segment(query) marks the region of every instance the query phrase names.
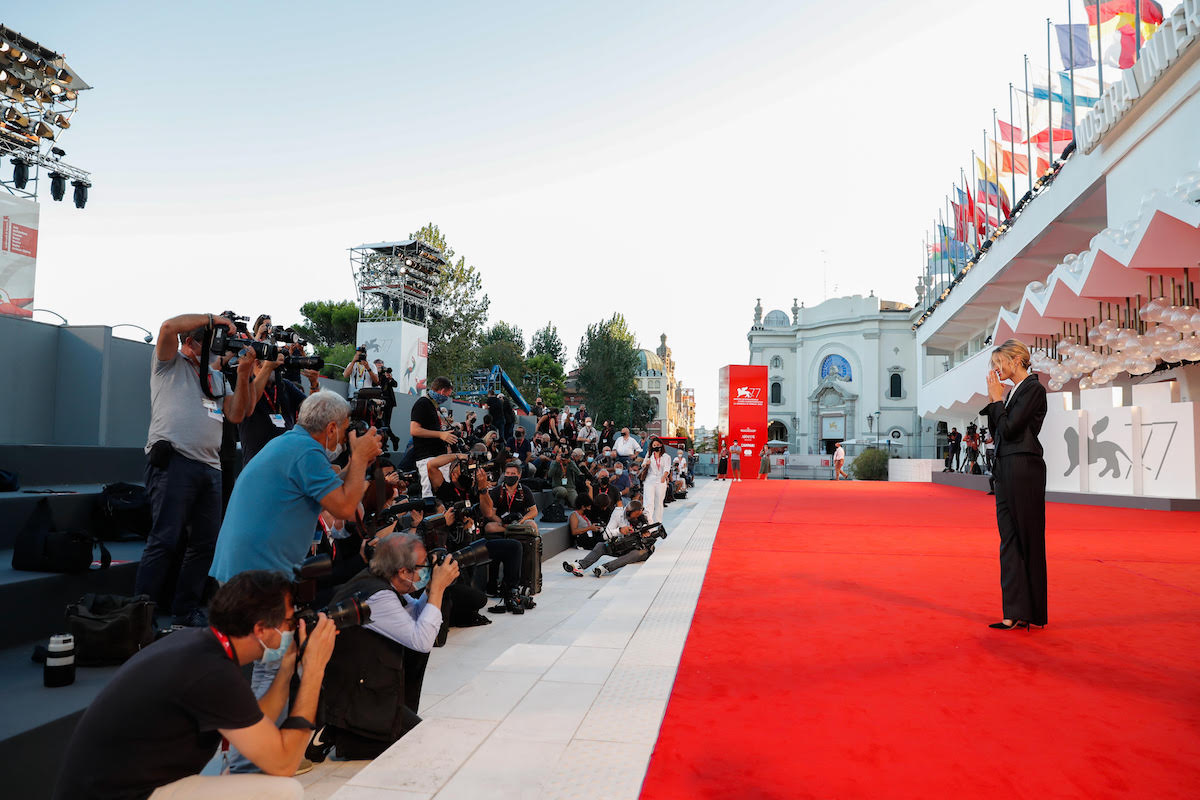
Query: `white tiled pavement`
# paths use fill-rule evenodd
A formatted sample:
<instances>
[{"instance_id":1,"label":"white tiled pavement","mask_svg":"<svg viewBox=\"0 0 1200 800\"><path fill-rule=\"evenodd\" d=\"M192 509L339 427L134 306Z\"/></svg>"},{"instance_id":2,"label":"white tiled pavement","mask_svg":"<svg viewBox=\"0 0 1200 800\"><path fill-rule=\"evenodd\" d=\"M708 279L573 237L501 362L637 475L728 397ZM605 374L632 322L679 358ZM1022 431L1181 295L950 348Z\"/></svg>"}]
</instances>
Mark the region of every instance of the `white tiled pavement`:
<instances>
[{"instance_id":1,"label":"white tiled pavement","mask_svg":"<svg viewBox=\"0 0 1200 800\"><path fill-rule=\"evenodd\" d=\"M434 650L427 669L420 713L425 721L373 762L326 762L299 779L306 785L305 800L472 800L561 799L631 800L637 798L670 694L728 490L728 484L702 480L684 500L667 507L665 522L669 535L650 560L601 579L569 576L558 566L563 558L582 556L576 549L544 564L544 584L536 609L521 616L495 615L491 626L452 630L446 646Z\"/></svg>"}]
</instances>

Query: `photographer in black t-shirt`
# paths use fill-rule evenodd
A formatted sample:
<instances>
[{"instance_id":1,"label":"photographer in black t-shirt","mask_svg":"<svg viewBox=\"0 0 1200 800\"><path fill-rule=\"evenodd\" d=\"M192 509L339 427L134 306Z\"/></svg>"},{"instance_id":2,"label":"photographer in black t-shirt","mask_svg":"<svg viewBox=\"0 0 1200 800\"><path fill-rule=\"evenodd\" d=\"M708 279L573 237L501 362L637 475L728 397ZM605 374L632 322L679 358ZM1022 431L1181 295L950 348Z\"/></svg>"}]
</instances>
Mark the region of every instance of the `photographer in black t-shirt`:
<instances>
[{"instance_id":1,"label":"photographer in black t-shirt","mask_svg":"<svg viewBox=\"0 0 1200 800\"><path fill-rule=\"evenodd\" d=\"M384 402L383 424L388 430L393 450L399 450L399 439L392 428L392 415L397 405L394 389L399 385L392 374L392 369L384 364L383 359L376 359L374 363L378 380L378 386L382 391L382 398Z\"/></svg>"},{"instance_id":2,"label":"photographer in black t-shirt","mask_svg":"<svg viewBox=\"0 0 1200 800\"><path fill-rule=\"evenodd\" d=\"M451 381L443 376L437 376L430 384L427 396L419 398L413 405L410 416L410 433L413 438L413 458L415 459L423 497L433 497L433 491L426 468L430 459L447 454L450 446L457 443L458 439L454 433L443 429L443 423L438 407L452 398L453 388Z\"/></svg>"},{"instance_id":3,"label":"photographer in black t-shirt","mask_svg":"<svg viewBox=\"0 0 1200 800\"><path fill-rule=\"evenodd\" d=\"M248 570L233 577L214 596L208 609L211 627L184 629L148 646L123 665L92 702L77 725L64 755L54 796L58 800L85 800L89 798L147 798L160 795L156 790L166 786L165 796L252 796L269 799L298 797L302 789L293 778L309 740L326 665L333 651L336 628L323 614L307 639L298 688L289 716L278 728L275 721L285 709L299 651L294 640L306 641L305 625L296 620L291 598L291 578L280 573ZM202 776L198 774L218 750L222 737L267 774ZM241 669L253 661L278 662L281 666L267 694L257 701Z\"/></svg>"}]
</instances>

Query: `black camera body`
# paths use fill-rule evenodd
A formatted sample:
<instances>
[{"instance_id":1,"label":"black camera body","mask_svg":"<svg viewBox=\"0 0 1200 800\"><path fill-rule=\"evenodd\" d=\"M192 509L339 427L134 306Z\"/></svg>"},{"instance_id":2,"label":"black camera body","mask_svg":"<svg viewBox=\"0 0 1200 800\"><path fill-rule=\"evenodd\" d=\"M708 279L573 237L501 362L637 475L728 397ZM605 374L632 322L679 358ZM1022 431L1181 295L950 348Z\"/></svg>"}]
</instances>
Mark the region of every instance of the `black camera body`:
<instances>
[{"instance_id":1,"label":"black camera body","mask_svg":"<svg viewBox=\"0 0 1200 800\"><path fill-rule=\"evenodd\" d=\"M386 508L367 515L360 525L370 538L380 530L387 527L397 521L402 514L415 509L420 509L425 515L437 510L437 499L432 497L424 498L417 497L398 502Z\"/></svg>"},{"instance_id":2,"label":"black camera body","mask_svg":"<svg viewBox=\"0 0 1200 800\"><path fill-rule=\"evenodd\" d=\"M281 326L272 326L269 330L269 334L272 339L277 342L287 344L298 344L302 346L307 346L308 341L303 338L292 329Z\"/></svg>"},{"instance_id":3,"label":"black camera body","mask_svg":"<svg viewBox=\"0 0 1200 800\"><path fill-rule=\"evenodd\" d=\"M475 566L490 563L491 559L487 547L487 539L480 538L473 541L464 547L452 553L448 552L446 548L436 548L428 552L431 565L438 566L444 564L447 558L451 558L459 564L460 569L468 569Z\"/></svg>"},{"instance_id":4,"label":"black camera body","mask_svg":"<svg viewBox=\"0 0 1200 800\"><path fill-rule=\"evenodd\" d=\"M318 578L328 575L332 572L332 560L328 554L320 554L309 558L293 566L292 600L297 620L303 620L307 631L311 632L318 621L318 614L323 613L334 622L336 628L340 630L365 624L370 621L371 615L370 608L365 598L358 595L350 597L319 610L314 610L311 605L316 595Z\"/></svg>"},{"instance_id":5,"label":"black camera body","mask_svg":"<svg viewBox=\"0 0 1200 800\"><path fill-rule=\"evenodd\" d=\"M643 523L634 526L630 533L612 540L609 544L609 552L616 557L639 549L652 548L657 539L666 539L668 534L662 523Z\"/></svg>"},{"instance_id":6,"label":"black camera body","mask_svg":"<svg viewBox=\"0 0 1200 800\"><path fill-rule=\"evenodd\" d=\"M386 450L388 443L390 431L382 425L386 408L382 390L377 388L361 388L351 402L349 431L354 431L357 436L362 436L373 426L383 438L383 445Z\"/></svg>"}]
</instances>

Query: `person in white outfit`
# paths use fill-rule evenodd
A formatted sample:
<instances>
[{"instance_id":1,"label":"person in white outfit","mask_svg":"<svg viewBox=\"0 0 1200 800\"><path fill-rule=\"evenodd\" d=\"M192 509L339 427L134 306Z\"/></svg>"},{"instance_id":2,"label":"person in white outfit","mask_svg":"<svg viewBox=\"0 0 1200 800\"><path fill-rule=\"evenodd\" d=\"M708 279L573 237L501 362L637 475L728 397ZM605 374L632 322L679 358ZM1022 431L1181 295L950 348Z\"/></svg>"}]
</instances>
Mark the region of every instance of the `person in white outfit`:
<instances>
[{"instance_id":1,"label":"person in white outfit","mask_svg":"<svg viewBox=\"0 0 1200 800\"><path fill-rule=\"evenodd\" d=\"M650 523L662 523L664 502L668 481L670 477L672 461L665 453L663 443L656 437L650 440L649 452L643 466L645 474L643 479L644 491L643 501Z\"/></svg>"}]
</instances>

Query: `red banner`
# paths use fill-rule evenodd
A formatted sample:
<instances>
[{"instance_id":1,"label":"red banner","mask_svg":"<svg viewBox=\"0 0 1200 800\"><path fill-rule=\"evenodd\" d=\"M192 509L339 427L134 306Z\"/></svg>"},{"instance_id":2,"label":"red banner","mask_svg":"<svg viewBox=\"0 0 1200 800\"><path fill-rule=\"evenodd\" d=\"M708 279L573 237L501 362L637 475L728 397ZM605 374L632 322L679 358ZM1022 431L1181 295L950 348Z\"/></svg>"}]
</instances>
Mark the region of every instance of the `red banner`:
<instances>
[{"instance_id":1,"label":"red banner","mask_svg":"<svg viewBox=\"0 0 1200 800\"><path fill-rule=\"evenodd\" d=\"M759 460L768 440L767 396L767 366L729 365L721 368L719 378L719 429L722 446L737 447L741 454L741 473L752 477L758 473Z\"/></svg>"}]
</instances>

